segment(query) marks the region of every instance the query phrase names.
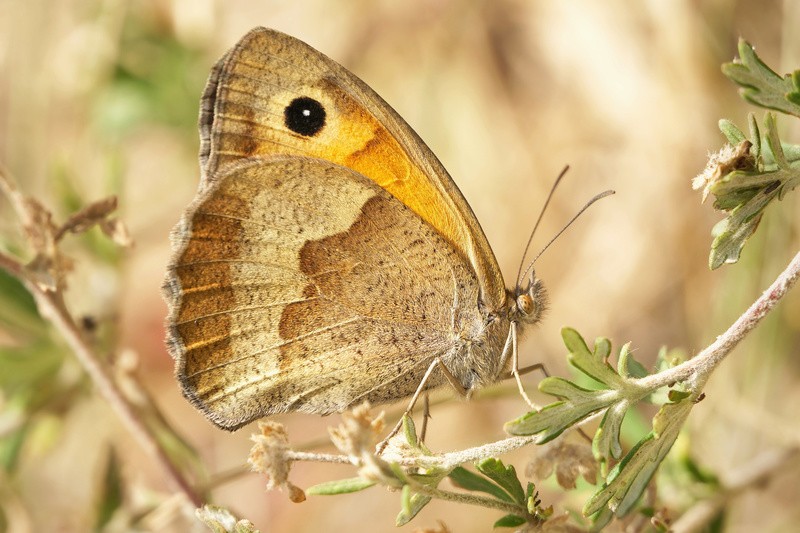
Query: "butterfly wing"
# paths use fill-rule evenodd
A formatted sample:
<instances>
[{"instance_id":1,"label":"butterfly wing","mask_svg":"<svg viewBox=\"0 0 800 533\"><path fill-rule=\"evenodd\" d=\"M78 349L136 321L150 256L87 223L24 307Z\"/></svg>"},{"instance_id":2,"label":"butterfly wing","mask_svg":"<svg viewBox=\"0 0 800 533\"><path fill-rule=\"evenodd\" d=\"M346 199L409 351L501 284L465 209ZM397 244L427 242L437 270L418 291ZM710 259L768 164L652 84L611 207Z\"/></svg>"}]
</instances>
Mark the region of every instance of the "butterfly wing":
<instances>
[{"instance_id":1,"label":"butterfly wing","mask_svg":"<svg viewBox=\"0 0 800 533\"><path fill-rule=\"evenodd\" d=\"M366 177L343 166L314 158L278 156L238 161L199 194L173 233L176 254L164 288L170 307L168 343L177 363L177 373L187 397L221 427L234 429L254 419L278 412L305 411L323 414L342 410L364 399L378 403L410 396L419 385L426 369L437 355L455 367L466 364L455 334L478 338L485 325L476 304L480 286L468 262L441 234L400 201ZM430 386L442 381L436 372Z\"/></svg>"},{"instance_id":2,"label":"butterfly wing","mask_svg":"<svg viewBox=\"0 0 800 533\"><path fill-rule=\"evenodd\" d=\"M331 59L297 39L273 30L257 28L247 34L214 68L203 98L200 123L202 141L201 156L204 183L213 182L224 169L244 157L286 154L315 157L336 163L361 173L389 192L439 232L448 243L468 260L480 283L481 303L490 311L502 310L506 299L505 286L496 260L476 217L447 172L425 144L395 111L362 81ZM318 102L325 112L324 126L312 135L303 135L287 127L287 111L293 102L303 98Z\"/></svg>"}]
</instances>

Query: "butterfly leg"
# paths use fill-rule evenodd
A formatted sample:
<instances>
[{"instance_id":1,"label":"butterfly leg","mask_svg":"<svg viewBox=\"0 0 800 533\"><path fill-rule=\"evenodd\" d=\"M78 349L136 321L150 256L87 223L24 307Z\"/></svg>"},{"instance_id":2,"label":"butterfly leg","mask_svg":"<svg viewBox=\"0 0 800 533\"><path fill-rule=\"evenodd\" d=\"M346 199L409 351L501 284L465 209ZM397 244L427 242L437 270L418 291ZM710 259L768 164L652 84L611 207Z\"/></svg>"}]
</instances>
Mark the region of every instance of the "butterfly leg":
<instances>
[{"instance_id":1,"label":"butterfly leg","mask_svg":"<svg viewBox=\"0 0 800 533\"><path fill-rule=\"evenodd\" d=\"M425 393L423 397L423 418L422 427L419 436L420 441L424 443L426 435L428 424L429 419L431 419L430 409L429 394Z\"/></svg>"},{"instance_id":2,"label":"butterfly leg","mask_svg":"<svg viewBox=\"0 0 800 533\"><path fill-rule=\"evenodd\" d=\"M388 441L398 433L402 427L403 418L411 413L420 396L423 392L428 381L434 370L439 368L449 383L457 393L463 397L467 396L468 392L450 371L438 356L432 362L425 373L417 389L412 397L406 410L398 422L388 435L381 441L377 447L377 454L381 454L388 443Z\"/></svg>"},{"instance_id":3,"label":"butterfly leg","mask_svg":"<svg viewBox=\"0 0 800 533\"><path fill-rule=\"evenodd\" d=\"M512 369L509 377L513 376L516 382L520 394L527 404L534 410L538 411L539 407L534 404L527 395L521 380L521 375L528 372L539 369L543 370L546 376L547 374L543 364L539 363L519 370L519 364L518 351L516 323L512 322L510 328L503 351L503 358L507 357L507 350L511 348L512 364Z\"/></svg>"},{"instance_id":4,"label":"butterfly leg","mask_svg":"<svg viewBox=\"0 0 800 533\"><path fill-rule=\"evenodd\" d=\"M534 371L541 371L545 377L550 377L550 374L543 363L539 363L527 366L519 369L518 372L520 376L527 374Z\"/></svg>"},{"instance_id":5,"label":"butterfly leg","mask_svg":"<svg viewBox=\"0 0 800 533\"><path fill-rule=\"evenodd\" d=\"M550 374L543 363L539 363L527 366L517 370L518 360L515 356L514 359L514 369L508 375L504 376L504 380L513 376L517 383L521 393L528 403L534 410L538 411L541 409L529 400L522 387L520 376L537 370L542 372L546 377L550 377ZM577 428L577 432L588 442L591 444L594 440L581 428Z\"/></svg>"}]
</instances>

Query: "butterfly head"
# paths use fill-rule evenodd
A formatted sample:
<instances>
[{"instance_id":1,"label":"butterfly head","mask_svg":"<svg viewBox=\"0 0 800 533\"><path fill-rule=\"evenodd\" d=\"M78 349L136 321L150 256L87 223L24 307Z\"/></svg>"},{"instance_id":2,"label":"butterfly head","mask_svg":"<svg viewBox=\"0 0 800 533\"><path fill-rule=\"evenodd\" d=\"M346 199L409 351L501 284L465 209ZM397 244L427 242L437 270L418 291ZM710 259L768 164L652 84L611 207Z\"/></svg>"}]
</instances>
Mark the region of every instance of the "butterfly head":
<instances>
[{"instance_id":1,"label":"butterfly head","mask_svg":"<svg viewBox=\"0 0 800 533\"><path fill-rule=\"evenodd\" d=\"M538 323L547 307L547 294L543 284L536 276L534 271L531 271L530 277L526 284L517 284L516 288L511 292L510 297L514 299L510 312L510 320L522 325Z\"/></svg>"}]
</instances>

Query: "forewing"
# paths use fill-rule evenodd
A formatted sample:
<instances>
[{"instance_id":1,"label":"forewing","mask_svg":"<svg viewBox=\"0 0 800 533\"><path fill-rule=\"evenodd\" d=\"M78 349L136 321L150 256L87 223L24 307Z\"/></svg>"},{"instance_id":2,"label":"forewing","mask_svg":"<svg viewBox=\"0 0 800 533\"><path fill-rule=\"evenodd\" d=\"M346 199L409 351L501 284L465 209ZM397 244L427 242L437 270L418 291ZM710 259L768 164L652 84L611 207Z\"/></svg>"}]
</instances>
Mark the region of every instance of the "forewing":
<instances>
[{"instance_id":1,"label":"forewing","mask_svg":"<svg viewBox=\"0 0 800 533\"><path fill-rule=\"evenodd\" d=\"M480 283L483 305L494 312L503 308L506 296L502 275L478 221L456 185L433 153L395 111L362 81L328 57L295 38L273 30L257 28L249 33L215 66L203 97L200 126L202 139L201 158L205 183L209 183L242 158L258 155L290 154L320 158L348 167L362 174L389 192L423 219L469 261ZM325 127L313 136L299 135L286 127L284 111L294 99L301 96L320 101L327 113Z\"/></svg>"}]
</instances>

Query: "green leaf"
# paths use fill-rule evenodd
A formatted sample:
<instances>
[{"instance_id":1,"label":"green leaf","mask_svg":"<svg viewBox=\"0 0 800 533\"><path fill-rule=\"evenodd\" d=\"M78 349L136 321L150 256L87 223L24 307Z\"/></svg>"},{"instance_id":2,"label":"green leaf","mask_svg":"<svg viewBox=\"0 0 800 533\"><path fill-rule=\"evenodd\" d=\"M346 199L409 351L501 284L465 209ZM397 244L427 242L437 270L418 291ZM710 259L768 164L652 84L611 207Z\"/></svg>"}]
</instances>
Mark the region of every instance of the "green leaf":
<instances>
[{"instance_id":1,"label":"green leaf","mask_svg":"<svg viewBox=\"0 0 800 533\"><path fill-rule=\"evenodd\" d=\"M17 428L12 431L8 428L0 441L0 465L6 473L13 473L18 464L18 460L23 449L23 445L30 432L32 423L29 419L25 420L25 415L15 408L13 414L11 406L5 405L3 414L5 420L12 421L15 417L24 420Z\"/></svg>"},{"instance_id":2,"label":"green leaf","mask_svg":"<svg viewBox=\"0 0 800 533\"><path fill-rule=\"evenodd\" d=\"M731 211L741 204L744 204L751 200L760 191L757 189L744 189L740 191L733 191L726 195L716 198L713 207L718 210L727 211Z\"/></svg>"},{"instance_id":3,"label":"green leaf","mask_svg":"<svg viewBox=\"0 0 800 533\"><path fill-rule=\"evenodd\" d=\"M625 375L618 374L608 361L612 346L608 339L598 338L595 343L595 350L591 352L580 334L574 329L566 327L562 329L562 338L570 352L568 356L570 362L579 370L608 388L597 390L588 390L562 378L550 377L540 381L539 390L562 400L548 405L537 412L530 412L505 424L505 431L513 435L541 435L540 444L551 440L559 435L566 429L593 415L623 400L626 410L629 401L640 398L647 394L629 374L646 374L645 370L629 356L629 346L624 347L621 354L620 367L625 367Z\"/></svg>"},{"instance_id":4,"label":"green leaf","mask_svg":"<svg viewBox=\"0 0 800 533\"><path fill-rule=\"evenodd\" d=\"M530 515L538 515L542 511L540 507L541 502L539 499L538 493L535 488L535 486L532 482L528 482L527 485L525 494L526 496L526 509Z\"/></svg>"},{"instance_id":5,"label":"green leaf","mask_svg":"<svg viewBox=\"0 0 800 533\"><path fill-rule=\"evenodd\" d=\"M748 113L748 123L750 135L750 141L752 144L750 152L758 162L762 152L760 131L757 120L754 113Z\"/></svg>"},{"instance_id":6,"label":"green leaf","mask_svg":"<svg viewBox=\"0 0 800 533\"><path fill-rule=\"evenodd\" d=\"M653 431L637 443L609 474L604 484L585 505L583 513L587 516L600 512L605 506L611 509L618 518L628 513L645 490L656 470L676 440L683 425L694 404L688 399L678 403L663 405L653 420Z\"/></svg>"},{"instance_id":7,"label":"green leaf","mask_svg":"<svg viewBox=\"0 0 800 533\"><path fill-rule=\"evenodd\" d=\"M747 240L755 231L766 207L776 198L780 199L800 182L800 168L795 168L788 162L778 137L773 115L769 113L765 121L767 142L762 154L764 162L771 165L772 170L761 169L745 171L739 170L731 172L717 180L708 190L716 196L715 207L729 212L728 217L716 224L712 231L714 237L709 258L709 267L714 269L725 263L737 262Z\"/></svg>"},{"instance_id":8,"label":"green leaf","mask_svg":"<svg viewBox=\"0 0 800 533\"><path fill-rule=\"evenodd\" d=\"M641 378L646 376L649 374L645 367L634 358L630 349L630 343L626 343L621 349L618 361L618 374L624 378Z\"/></svg>"},{"instance_id":9,"label":"green leaf","mask_svg":"<svg viewBox=\"0 0 800 533\"><path fill-rule=\"evenodd\" d=\"M620 441L620 430L626 413L630 404L626 401L622 401L615 404L606 411L593 440L592 447L595 458L606 461L610 458L618 459L622 454L622 447Z\"/></svg>"},{"instance_id":10,"label":"green leaf","mask_svg":"<svg viewBox=\"0 0 800 533\"><path fill-rule=\"evenodd\" d=\"M776 118L773 113L767 113L764 120L766 130L765 137L774 162L778 167L778 169L784 170L788 169L790 165L784 154L781 142L779 138L777 129Z\"/></svg>"},{"instance_id":11,"label":"green leaf","mask_svg":"<svg viewBox=\"0 0 800 533\"><path fill-rule=\"evenodd\" d=\"M505 466L501 460L493 458L488 458L476 463L476 468L482 473L494 481L508 493L515 502L525 506L526 500L525 492L516 474L515 468L511 465Z\"/></svg>"},{"instance_id":12,"label":"green leaf","mask_svg":"<svg viewBox=\"0 0 800 533\"><path fill-rule=\"evenodd\" d=\"M311 495L333 495L351 493L360 491L376 485L374 481L369 481L359 477L351 478L331 481L318 484L311 487L305 490L306 494Z\"/></svg>"},{"instance_id":13,"label":"green leaf","mask_svg":"<svg viewBox=\"0 0 800 533\"><path fill-rule=\"evenodd\" d=\"M200 85L207 74L203 51L196 47L188 47L175 36L174 32L162 31L152 25L126 25L126 31L120 34L120 53L114 56L117 60L103 89L93 101L93 125L107 142L120 142L143 126L154 123L189 131L195 122L196 108L192 88Z\"/></svg>"},{"instance_id":14,"label":"green leaf","mask_svg":"<svg viewBox=\"0 0 800 533\"><path fill-rule=\"evenodd\" d=\"M447 470L439 468L431 468L423 472L412 472L407 474L407 477L419 483L429 487L437 487L440 481L446 477L449 472Z\"/></svg>"},{"instance_id":15,"label":"green leaf","mask_svg":"<svg viewBox=\"0 0 800 533\"><path fill-rule=\"evenodd\" d=\"M6 396L21 393L27 396L39 397L52 391L55 385L53 381L64 361L64 353L52 345L48 336L26 345L14 347L0 347L0 386Z\"/></svg>"},{"instance_id":16,"label":"green leaf","mask_svg":"<svg viewBox=\"0 0 800 533\"><path fill-rule=\"evenodd\" d=\"M600 532L610 523L614 516L613 511L606 507L605 507L599 511L599 512L592 516L593 523L590 532Z\"/></svg>"},{"instance_id":17,"label":"green leaf","mask_svg":"<svg viewBox=\"0 0 800 533\"><path fill-rule=\"evenodd\" d=\"M676 403L687 398L691 395L691 391L686 391L674 389L670 389L668 393L668 398L671 403Z\"/></svg>"},{"instance_id":18,"label":"green leaf","mask_svg":"<svg viewBox=\"0 0 800 533\"><path fill-rule=\"evenodd\" d=\"M714 206L716 210L730 211L741 205L750 201L758 194L776 183L777 177L774 172L766 172L735 171L728 174L715 183L709 190L716 196Z\"/></svg>"},{"instance_id":19,"label":"green leaf","mask_svg":"<svg viewBox=\"0 0 800 533\"><path fill-rule=\"evenodd\" d=\"M790 164L797 163L800 159L800 145L781 142L781 146L787 160Z\"/></svg>"},{"instance_id":20,"label":"green leaf","mask_svg":"<svg viewBox=\"0 0 800 533\"><path fill-rule=\"evenodd\" d=\"M719 479L712 471L705 468L696 462L691 456L687 454L682 459L681 463L685 470L689 475L693 481L709 485L716 490L722 488L722 484Z\"/></svg>"},{"instance_id":21,"label":"green leaf","mask_svg":"<svg viewBox=\"0 0 800 533\"><path fill-rule=\"evenodd\" d=\"M494 528L506 527L510 528L513 527L517 527L525 524L526 522L525 518L514 514L508 514L497 520L493 525Z\"/></svg>"},{"instance_id":22,"label":"green leaf","mask_svg":"<svg viewBox=\"0 0 800 533\"><path fill-rule=\"evenodd\" d=\"M747 140L743 132L731 121L727 119L721 119L718 123L718 127L725 136L729 144L735 146L746 140Z\"/></svg>"},{"instance_id":23,"label":"green leaf","mask_svg":"<svg viewBox=\"0 0 800 533\"><path fill-rule=\"evenodd\" d=\"M665 345L660 347L655 365L658 372L674 367L688 360L688 356L683 350L675 348L669 349Z\"/></svg>"},{"instance_id":24,"label":"green leaf","mask_svg":"<svg viewBox=\"0 0 800 533\"><path fill-rule=\"evenodd\" d=\"M34 299L25 286L16 278L0 268L0 323L9 333L17 337L23 335L39 338L45 334L46 327L44 322L39 315Z\"/></svg>"},{"instance_id":25,"label":"green leaf","mask_svg":"<svg viewBox=\"0 0 800 533\"><path fill-rule=\"evenodd\" d=\"M532 411L506 423L504 427L505 431L512 435L533 435L540 434L542 438L540 444L548 442L560 435L563 431L584 419L618 401L619 396L612 391L605 390L597 391L590 391L582 388L562 378L552 377L543 379L539 386L540 391L567 400L553 403L546 406L539 411Z\"/></svg>"},{"instance_id":26,"label":"green leaf","mask_svg":"<svg viewBox=\"0 0 800 533\"><path fill-rule=\"evenodd\" d=\"M722 71L727 77L742 87L740 91L743 97L752 103L766 108L773 109L800 117L800 103L798 103L797 86L798 72L781 77L768 67L756 54L753 47L741 38L738 46L740 58L731 63L723 64Z\"/></svg>"},{"instance_id":27,"label":"green leaf","mask_svg":"<svg viewBox=\"0 0 800 533\"><path fill-rule=\"evenodd\" d=\"M402 490L401 501L401 510L396 519L396 526L401 526L406 524L412 520L421 510L426 505L431 501L432 497L414 492L409 485L404 485Z\"/></svg>"},{"instance_id":28,"label":"green leaf","mask_svg":"<svg viewBox=\"0 0 800 533\"><path fill-rule=\"evenodd\" d=\"M406 440L409 445L413 448L418 447L418 439L414 422L412 418L406 414L404 414L402 420L402 429Z\"/></svg>"},{"instance_id":29,"label":"green leaf","mask_svg":"<svg viewBox=\"0 0 800 533\"><path fill-rule=\"evenodd\" d=\"M123 504L123 489L119 461L113 448L110 448L107 462L104 482L98 509L95 530L102 530L104 526L109 523L114 513Z\"/></svg>"},{"instance_id":30,"label":"green leaf","mask_svg":"<svg viewBox=\"0 0 800 533\"><path fill-rule=\"evenodd\" d=\"M454 469L448 476L455 485L466 490L483 492L489 494L502 501L510 503L514 502L513 498L504 490L499 486L487 479L459 466Z\"/></svg>"},{"instance_id":31,"label":"green leaf","mask_svg":"<svg viewBox=\"0 0 800 533\"><path fill-rule=\"evenodd\" d=\"M709 268L713 270L726 263L734 263L738 261L745 243L755 231L761 219L761 214L754 216L754 211L760 211L762 206L752 206L748 209L743 208L749 204L744 204L731 211L731 216L718 222L712 230L713 239L709 259Z\"/></svg>"},{"instance_id":32,"label":"green leaf","mask_svg":"<svg viewBox=\"0 0 800 533\"><path fill-rule=\"evenodd\" d=\"M764 121L765 129L763 140L755 116L751 113L748 117L750 138L746 139L743 133L729 121L719 121L720 129L732 145L740 147L736 157L719 159L717 167L710 165L704 174L698 177L697 189L705 182L704 196L710 192L715 195L714 208L729 212L728 217L716 225L712 231L713 240L709 257L709 267L714 270L723 264L738 262L745 243L755 231L767 206L775 199L781 200L800 183L800 165L795 165L800 159L800 146L780 142L774 113L767 113ZM797 84L800 79L800 70L782 78L761 61L747 42L739 40L739 60L723 65L723 72L732 80L743 87L741 93L748 100L758 105L800 117L800 109Z\"/></svg>"},{"instance_id":33,"label":"green leaf","mask_svg":"<svg viewBox=\"0 0 800 533\"><path fill-rule=\"evenodd\" d=\"M793 86L793 90L789 92L786 96L789 101L800 106L800 70L795 70L791 75L792 82Z\"/></svg>"},{"instance_id":34,"label":"green leaf","mask_svg":"<svg viewBox=\"0 0 800 533\"><path fill-rule=\"evenodd\" d=\"M572 328L564 327L562 331L562 339L569 350L568 361L585 374L602 383L611 386L619 384L619 376L607 361L610 353L611 345L609 339L598 338L595 343L595 351L591 352L580 334Z\"/></svg>"}]
</instances>

